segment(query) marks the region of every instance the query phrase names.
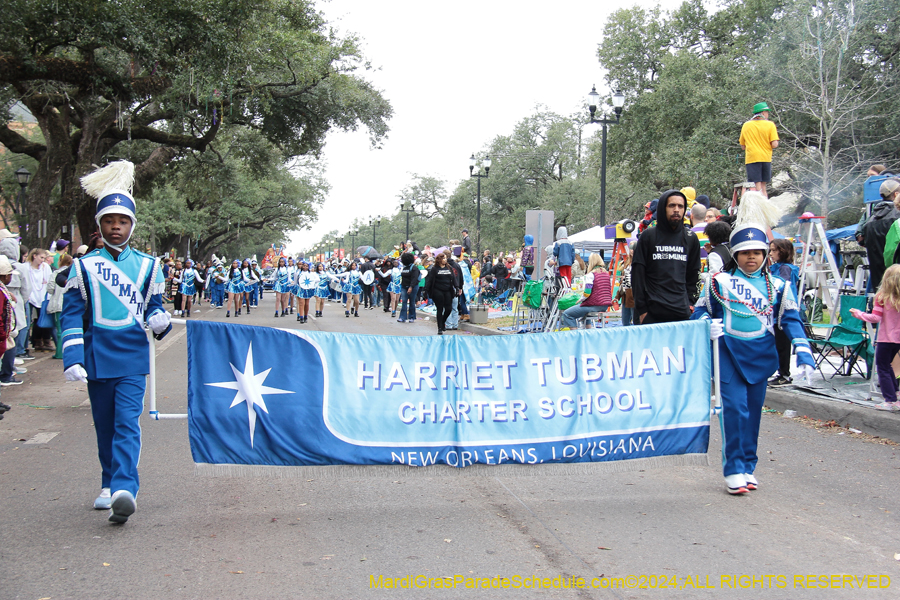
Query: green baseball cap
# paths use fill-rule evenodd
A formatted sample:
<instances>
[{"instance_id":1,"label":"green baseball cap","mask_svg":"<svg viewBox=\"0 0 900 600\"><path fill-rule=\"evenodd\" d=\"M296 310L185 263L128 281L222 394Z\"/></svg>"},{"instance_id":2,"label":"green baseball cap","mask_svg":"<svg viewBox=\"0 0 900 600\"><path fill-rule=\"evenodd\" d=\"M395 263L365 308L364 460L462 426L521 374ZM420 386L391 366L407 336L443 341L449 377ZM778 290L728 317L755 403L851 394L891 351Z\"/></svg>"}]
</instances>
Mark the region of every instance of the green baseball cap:
<instances>
[{"instance_id":1,"label":"green baseball cap","mask_svg":"<svg viewBox=\"0 0 900 600\"><path fill-rule=\"evenodd\" d=\"M753 108L753 115L757 114L761 112L768 111L770 110L766 102L761 102L756 104L755 104Z\"/></svg>"}]
</instances>

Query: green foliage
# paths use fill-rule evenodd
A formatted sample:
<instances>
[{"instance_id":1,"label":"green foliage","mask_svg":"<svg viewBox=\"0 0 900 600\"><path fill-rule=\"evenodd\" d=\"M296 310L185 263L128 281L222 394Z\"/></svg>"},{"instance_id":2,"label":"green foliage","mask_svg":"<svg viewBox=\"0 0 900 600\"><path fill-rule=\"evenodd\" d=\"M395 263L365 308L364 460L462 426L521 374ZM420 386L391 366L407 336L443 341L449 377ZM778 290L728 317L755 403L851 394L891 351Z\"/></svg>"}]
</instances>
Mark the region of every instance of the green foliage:
<instances>
[{"instance_id":1,"label":"green foliage","mask_svg":"<svg viewBox=\"0 0 900 600\"><path fill-rule=\"evenodd\" d=\"M304 228L314 219L316 209L323 201L328 188L317 171L302 161L296 161L289 168L281 164L279 151L258 134L235 128L232 145L224 155L211 152L194 154L176 163L167 175L165 185L156 187L147 199L138 203L138 226L135 236L162 251L185 248L188 238L192 244L192 256L205 257L214 252L218 255L245 256L255 249L285 242L290 232Z\"/></svg>"},{"instance_id":2,"label":"green foliage","mask_svg":"<svg viewBox=\"0 0 900 600\"><path fill-rule=\"evenodd\" d=\"M256 132L279 149L282 160L320 153L328 130L367 128L375 145L386 133L392 107L361 75L368 67L355 38L337 39L309 0L207 0L199 1L9 0L0 23L0 99L21 102L36 117L46 141L32 144L11 129L0 125L0 141L14 153L26 154L39 162L32 187L38 199L50 197L54 188L62 190L48 217L55 225L76 216L83 229L92 226L93 203L79 192L78 179L111 153L140 155L137 180L139 194L175 160L190 153L231 146L231 141L218 142L220 132L238 127ZM35 202L34 215L45 209L45 203Z\"/></svg>"},{"instance_id":3,"label":"green foliage","mask_svg":"<svg viewBox=\"0 0 900 600\"><path fill-rule=\"evenodd\" d=\"M781 131L782 145L775 155L775 170L790 175L769 188L771 194L798 193L800 211L807 205L827 213L857 201L860 175L874 162L897 163L900 158L897 141L900 112L889 88L898 82L895 65L900 48L896 0L888 2L836 0L726 0L714 14L707 13L701 0L689 0L670 13L634 8L616 10L605 26L598 54L611 89L621 88L629 99L620 125L610 130L611 161L633 189L650 185L657 190L691 185L717 203L729 201L734 184L744 180L743 153L737 142L741 123L750 117L750 106L763 99L775 107L772 114Z\"/></svg>"}]
</instances>

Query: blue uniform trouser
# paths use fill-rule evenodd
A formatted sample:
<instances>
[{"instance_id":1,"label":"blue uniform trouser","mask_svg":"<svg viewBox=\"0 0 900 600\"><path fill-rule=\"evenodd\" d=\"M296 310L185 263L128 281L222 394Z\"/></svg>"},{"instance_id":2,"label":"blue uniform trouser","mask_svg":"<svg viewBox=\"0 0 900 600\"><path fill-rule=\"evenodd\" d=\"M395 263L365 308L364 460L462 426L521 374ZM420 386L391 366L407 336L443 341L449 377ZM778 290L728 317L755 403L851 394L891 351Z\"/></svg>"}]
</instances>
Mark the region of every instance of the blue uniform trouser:
<instances>
[{"instance_id":1,"label":"blue uniform trouser","mask_svg":"<svg viewBox=\"0 0 900 600\"><path fill-rule=\"evenodd\" d=\"M258 284L253 284L249 291L249 295L248 300L250 306L258 306Z\"/></svg>"},{"instance_id":2,"label":"blue uniform trouser","mask_svg":"<svg viewBox=\"0 0 900 600\"><path fill-rule=\"evenodd\" d=\"M757 463L757 448L761 417L768 382L764 378L760 383L749 384L738 373L734 373L730 382L721 384L722 400L722 412L719 419L722 433L723 449L723 476L738 474L753 474Z\"/></svg>"},{"instance_id":3,"label":"blue uniform trouser","mask_svg":"<svg viewBox=\"0 0 900 600\"><path fill-rule=\"evenodd\" d=\"M102 471L102 487L109 488L113 492L120 490L128 490L136 497L139 489L138 466L141 448L141 437L140 418L143 408L143 400L146 383L146 375L133 375L120 378L88 381L88 389L98 446L98 454Z\"/></svg>"},{"instance_id":4,"label":"blue uniform trouser","mask_svg":"<svg viewBox=\"0 0 900 600\"><path fill-rule=\"evenodd\" d=\"M225 288L224 284L213 284L212 290L211 301L214 305L218 306L222 306L224 303L224 292Z\"/></svg>"}]
</instances>

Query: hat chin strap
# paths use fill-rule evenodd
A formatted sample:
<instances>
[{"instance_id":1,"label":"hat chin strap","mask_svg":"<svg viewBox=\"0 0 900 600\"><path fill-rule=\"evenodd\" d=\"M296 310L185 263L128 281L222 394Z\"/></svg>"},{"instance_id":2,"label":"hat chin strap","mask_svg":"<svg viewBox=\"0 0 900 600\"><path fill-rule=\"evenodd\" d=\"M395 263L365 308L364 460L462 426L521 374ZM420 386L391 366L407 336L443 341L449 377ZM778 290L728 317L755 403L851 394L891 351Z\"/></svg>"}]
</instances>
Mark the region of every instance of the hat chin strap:
<instances>
[{"instance_id":1,"label":"hat chin strap","mask_svg":"<svg viewBox=\"0 0 900 600\"><path fill-rule=\"evenodd\" d=\"M134 228L133 226L132 229L125 241L121 245L117 245L113 244L106 239L101 232L101 238L103 241L105 246L112 248L120 252L127 246L133 232Z\"/></svg>"}]
</instances>

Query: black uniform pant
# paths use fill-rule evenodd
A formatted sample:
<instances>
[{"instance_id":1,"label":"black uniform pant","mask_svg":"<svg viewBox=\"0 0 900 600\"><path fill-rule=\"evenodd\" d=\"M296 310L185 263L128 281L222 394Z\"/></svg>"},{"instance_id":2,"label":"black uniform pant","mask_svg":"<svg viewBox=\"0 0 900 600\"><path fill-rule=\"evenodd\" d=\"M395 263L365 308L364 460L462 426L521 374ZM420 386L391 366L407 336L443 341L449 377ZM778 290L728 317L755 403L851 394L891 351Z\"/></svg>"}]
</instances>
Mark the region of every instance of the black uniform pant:
<instances>
[{"instance_id":1,"label":"black uniform pant","mask_svg":"<svg viewBox=\"0 0 900 600\"><path fill-rule=\"evenodd\" d=\"M442 290L432 289L431 296L437 310L436 315L438 331L445 331L445 323L452 311L452 302L453 294L452 290Z\"/></svg>"}]
</instances>

